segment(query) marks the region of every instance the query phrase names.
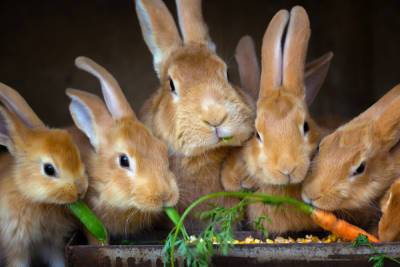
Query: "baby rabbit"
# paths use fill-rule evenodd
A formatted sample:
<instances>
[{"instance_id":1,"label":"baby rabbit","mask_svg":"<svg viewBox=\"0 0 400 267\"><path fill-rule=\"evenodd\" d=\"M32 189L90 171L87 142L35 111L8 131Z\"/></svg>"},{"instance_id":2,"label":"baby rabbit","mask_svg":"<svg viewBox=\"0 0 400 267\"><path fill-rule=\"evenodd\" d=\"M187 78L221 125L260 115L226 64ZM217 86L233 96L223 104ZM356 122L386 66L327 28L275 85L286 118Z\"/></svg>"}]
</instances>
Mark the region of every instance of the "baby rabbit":
<instances>
[{"instance_id":1,"label":"baby rabbit","mask_svg":"<svg viewBox=\"0 0 400 267\"><path fill-rule=\"evenodd\" d=\"M87 187L87 179L84 166L81 160L79 152L70 135L64 130L47 128L25 101L17 92L4 84L0 83L0 100L7 109L0 108L0 144L8 148L9 154L1 154L0 177L0 231L1 253L5 256L6 266L14 267L29 266L32 252L37 252L53 267L65 266L63 253L64 239L75 228L74 221L65 205L76 201L85 194Z\"/></svg>"},{"instance_id":2,"label":"baby rabbit","mask_svg":"<svg viewBox=\"0 0 400 267\"><path fill-rule=\"evenodd\" d=\"M359 116L342 126L322 140L309 176L304 181L302 194L303 200L319 208L331 211L341 211L350 215L355 222L367 226L369 222L377 212L374 202L380 198L392 183L400 174L400 152L398 144L400 137L400 84L387 93L377 102Z\"/></svg>"},{"instance_id":3,"label":"baby rabbit","mask_svg":"<svg viewBox=\"0 0 400 267\"><path fill-rule=\"evenodd\" d=\"M73 120L78 128L85 134L85 138L76 131L74 135L80 146L89 177L89 188L85 199L96 214L103 222L111 235L131 234L150 224L164 206L173 206L177 203L179 195L175 177L169 169L169 164L167 150L165 144L153 136L136 117L117 82L109 72L89 58L78 57L75 62L77 67L94 75L100 80L102 91L106 105L95 95L78 90L68 89L66 94L71 98L70 110ZM91 238L88 242L95 243Z\"/></svg>"},{"instance_id":4,"label":"baby rabbit","mask_svg":"<svg viewBox=\"0 0 400 267\"><path fill-rule=\"evenodd\" d=\"M252 123L254 115L249 100L241 91L234 88L227 79L227 65L215 54L215 46L210 39L207 28L202 17L200 0L176 0L180 27L183 37L183 42L179 35L178 30L168 9L161 0L136 0L136 9L145 41L153 56L154 66L160 81L160 87L146 102L141 110L144 123L149 127L154 134L165 142L169 149L171 168L177 177L181 196L178 205L180 211L199 196L209 193L223 190L219 177L222 162L232 146L239 146L250 137L252 130ZM197 227L200 222L192 216L188 221L189 227ZM207 204L197 210L202 211Z\"/></svg>"},{"instance_id":5,"label":"baby rabbit","mask_svg":"<svg viewBox=\"0 0 400 267\"><path fill-rule=\"evenodd\" d=\"M285 195L301 199L301 183L307 174L310 164L310 160L322 135L321 131L309 114L308 108L324 80L328 71L332 53L328 53L310 64L306 71L305 66L305 61L310 31L307 13L302 7L296 6L291 11L281 10L272 19L263 38L262 53L262 68L260 90L257 105L257 115L255 123L256 131L256 136L251 139L236 153L232 153L225 163L221 175L222 183L225 189L231 191L236 191L243 187L257 187L257 192L275 195ZM280 233L290 231L298 231L316 228L310 218L290 206L280 207L274 207L258 203L249 206L247 211L250 221L254 221L261 216L265 215L271 218L271 223L265 221L264 226L271 232ZM251 91L253 96L257 91L253 87L258 85L257 76L253 73L259 73L255 57L254 46L250 37L244 37L238 44L236 59L238 61L240 77L244 87ZM282 45L284 30L289 22L284 45ZM284 47L283 53L280 47Z\"/></svg>"}]
</instances>

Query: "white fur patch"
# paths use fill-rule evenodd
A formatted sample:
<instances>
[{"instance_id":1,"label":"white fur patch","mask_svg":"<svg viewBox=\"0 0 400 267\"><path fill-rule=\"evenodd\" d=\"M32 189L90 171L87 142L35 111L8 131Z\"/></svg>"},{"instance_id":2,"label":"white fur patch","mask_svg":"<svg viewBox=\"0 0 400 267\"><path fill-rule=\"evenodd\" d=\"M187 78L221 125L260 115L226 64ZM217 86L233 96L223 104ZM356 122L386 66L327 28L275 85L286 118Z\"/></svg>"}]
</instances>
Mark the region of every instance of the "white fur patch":
<instances>
[{"instance_id":1,"label":"white fur patch","mask_svg":"<svg viewBox=\"0 0 400 267\"><path fill-rule=\"evenodd\" d=\"M201 108L205 111L208 111L210 106L216 105L217 104L215 100L211 98L207 98L203 100L201 104Z\"/></svg>"}]
</instances>

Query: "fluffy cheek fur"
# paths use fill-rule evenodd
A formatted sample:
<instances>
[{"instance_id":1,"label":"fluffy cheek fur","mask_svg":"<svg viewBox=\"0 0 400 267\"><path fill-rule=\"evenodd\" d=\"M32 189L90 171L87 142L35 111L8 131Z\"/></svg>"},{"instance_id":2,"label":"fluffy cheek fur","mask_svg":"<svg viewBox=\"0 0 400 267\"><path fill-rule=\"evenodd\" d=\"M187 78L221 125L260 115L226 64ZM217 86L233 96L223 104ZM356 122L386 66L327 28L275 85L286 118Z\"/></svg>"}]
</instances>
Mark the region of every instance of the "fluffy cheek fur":
<instances>
[{"instance_id":1,"label":"fluffy cheek fur","mask_svg":"<svg viewBox=\"0 0 400 267\"><path fill-rule=\"evenodd\" d=\"M298 166L294 172L291 180L289 181L288 177L280 173L276 169L276 165L272 159L273 155L264 144L260 143L256 138L254 138L248 142L245 149L246 158L250 160L246 160L250 173L258 179L260 183L267 185L285 185L289 183L289 182L295 184L302 182L308 171L310 164L309 156L305 155L299 161L299 159L295 162L299 162Z\"/></svg>"},{"instance_id":2,"label":"fluffy cheek fur","mask_svg":"<svg viewBox=\"0 0 400 267\"><path fill-rule=\"evenodd\" d=\"M348 210L363 209L368 209L372 206L374 201L381 196L398 174L397 168L389 158L377 156L368 160L366 171L363 175L353 177L349 177L347 168L339 168L335 171L332 167L330 172L322 171L329 169L327 166L321 166L321 170L319 175L315 171L311 176L306 179L303 190L303 194L310 199L314 199L313 204L320 208L330 210L337 210L344 209Z\"/></svg>"},{"instance_id":3,"label":"fluffy cheek fur","mask_svg":"<svg viewBox=\"0 0 400 267\"><path fill-rule=\"evenodd\" d=\"M191 156L198 155L207 151L213 149L223 146L239 146L252 135L252 123L253 115L251 109L246 106L238 99L223 100L223 111L219 112L215 112L209 115L205 115L205 112L201 102L197 96L196 100L184 99L178 100L183 103L194 102L195 107L190 106L189 108L178 103L169 103L169 108L174 114L173 122L175 127L170 130L173 131L173 142L174 150L182 153L187 156ZM232 139L228 141L223 141L217 136L215 128L205 123L206 118L210 117L217 118L221 114L227 114L223 124L219 128L219 129L232 135Z\"/></svg>"},{"instance_id":4,"label":"fluffy cheek fur","mask_svg":"<svg viewBox=\"0 0 400 267\"><path fill-rule=\"evenodd\" d=\"M34 202L52 204L65 204L75 202L78 198L78 191L76 185L57 178L46 177L40 173L40 163L33 163L35 164L28 163L28 160L24 160L17 163L20 166L16 168L17 173L16 176L16 184L23 195ZM25 189L29 188L29 190Z\"/></svg>"},{"instance_id":5,"label":"fluffy cheek fur","mask_svg":"<svg viewBox=\"0 0 400 267\"><path fill-rule=\"evenodd\" d=\"M138 180L136 191L137 191L136 198L136 202L140 210L150 212L160 212L164 206L173 206L177 203L179 195L177 186L174 180L168 180L164 181L159 179L153 179L155 180L151 183L146 182L148 181Z\"/></svg>"},{"instance_id":6,"label":"fluffy cheek fur","mask_svg":"<svg viewBox=\"0 0 400 267\"><path fill-rule=\"evenodd\" d=\"M104 166L104 168L96 168L92 170L96 173L90 185L95 192L100 201L108 206L114 207L122 210L135 209L145 212L159 212L165 204L175 205L179 196L178 189L173 175L167 170L162 172L157 170L156 174L153 175L140 169L141 163L139 162L137 167L138 169L136 175L131 175L129 171L121 168L112 160L112 156L106 158L100 156L94 160L98 163L94 166ZM105 164L97 164L102 161ZM153 172L157 169L158 168L153 168Z\"/></svg>"},{"instance_id":7,"label":"fluffy cheek fur","mask_svg":"<svg viewBox=\"0 0 400 267\"><path fill-rule=\"evenodd\" d=\"M266 185L275 183L276 179L274 179L274 175L270 172L268 167L266 167L268 161L266 156L262 148L263 146L256 138L252 138L246 145L244 152L248 169L251 175L257 179L260 184L264 184ZM287 183L287 179L286 180Z\"/></svg>"}]
</instances>

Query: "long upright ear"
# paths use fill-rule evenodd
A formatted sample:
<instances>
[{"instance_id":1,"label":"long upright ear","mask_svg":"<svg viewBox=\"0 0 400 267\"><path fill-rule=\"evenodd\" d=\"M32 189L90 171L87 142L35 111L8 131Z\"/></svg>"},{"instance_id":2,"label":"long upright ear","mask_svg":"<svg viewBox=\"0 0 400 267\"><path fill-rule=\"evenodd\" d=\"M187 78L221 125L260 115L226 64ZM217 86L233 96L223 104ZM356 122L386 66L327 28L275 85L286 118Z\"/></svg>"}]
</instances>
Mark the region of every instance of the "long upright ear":
<instances>
[{"instance_id":1,"label":"long upright ear","mask_svg":"<svg viewBox=\"0 0 400 267\"><path fill-rule=\"evenodd\" d=\"M40 119L21 95L17 91L6 85L0 82L0 100L4 105L7 109L15 113L22 121L26 126L31 127L44 127L44 123Z\"/></svg>"},{"instance_id":2,"label":"long upright ear","mask_svg":"<svg viewBox=\"0 0 400 267\"><path fill-rule=\"evenodd\" d=\"M295 6L291 11L290 16L290 20L287 32L283 56L283 87L297 95L304 95L303 84L304 86L304 78L305 62L309 38L311 33L309 20L306 11L301 6Z\"/></svg>"},{"instance_id":3,"label":"long upright ear","mask_svg":"<svg viewBox=\"0 0 400 267\"><path fill-rule=\"evenodd\" d=\"M92 60L86 57L78 57L75 61L75 65L79 68L88 72L98 78L101 84L102 92L108 109L114 118L117 119L128 116L136 118L136 117L131 107L118 83L110 73L104 68Z\"/></svg>"},{"instance_id":4,"label":"long upright ear","mask_svg":"<svg viewBox=\"0 0 400 267\"><path fill-rule=\"evenodd\" d=\"M144 39L153 56L153 61L154 67L159 77L161 76L163 65L171 53L181 46L182 42L177 28L173 18L167 7L165 5L161 0L136 0L136 10Z\"/></svg>"},{"instance_id":5,"label":"long upright ear","mask_svg":"<svg viewBox=\"0 0 400 267\"><path fill-rule=\"evenodd\" d=\"M238 66L241 84L241 87L249 93L254 99L258 99L257 98L259 91L260 75L260 71L253 39L247 35L240 39L236 48L235 56Z\"/></svg>"},{"instance_id":6,"label":"long upright ear","mask_svg":"<svg viewBox=\"0 0 400 267\"><path fill-rule=\"evenodd\" d=\"M389 105L392 101L400 96L400 85L397 85L390 90L376 102L366 110L358 116L351 121L357 121L364 120L370 122L375 120L376 116L385 110Z\"/></svg>"},{"instance_id":7,"label":"long upright ear","mask_svg":"<svg viewBox=\"0 0 400 267\"><path fill-rule=\"evenodd\" d=\"M191 42L196 43L203 44L209 47L213 51L215 51L216 47L214 43L212 42L208 32L208 28L204 20L202 13L202 0L176 0L180 28L184 39L185 44Z\"/></svg>"},{"instance_id":8,"label":"long upright ear","mask_svg":"<svg viewBox=\"0 0 400 267\"><path fill-rule=\"evenodd\" d=\"M101 99L95 95L83 91L72 89L67 89L66 94L70 97L71 101L69 108L74 122L77 127L89 138L90 142L95 149L98 150L102 141L103 134L102 129L108 129L112 123L112 119L109 113Z\"/></svg>"},{"instance_id":9,"label":"long upright ear","mask_svg":"<svg viewBox=\"0 0 400 267\"><path fill-rule=\"evenodd\" d=\"M14 154L18 146L23 146L22 141L25 140L24 134L28 128L20 120L17 115L2 107L0 107L0 145L3 145L7 147L10 153Z\"/></svg>"},{"instance_id":10,"label":"long upright ear","mask_svg":"<svg viewBox=\"0 0 400 267\"><path fill-rule=\"evenodd\" d=\"M305 76L305 99L308 106L310 106L318 93L324 82L328 72L332 58L333 58L333 52L329 52L314 60L306 65Z\"/></svg>"},{"instance_id":11,"label":"long upright ear","mask_svg":"<svg viewBox=\"0 0 400 267\"><path fill-rule=\"evenodd\" d=\"M375 138L378 146L384 150L388 150L398 143L400 139L400 95L399 95L386 102L385 105L381 105L381 112L376 113L375 117L373 121L371 121L373 126ZM400 84L391 90L398 92L400 88Z\"/></svg>"},{"instance_id":12,"label":"long upright ear","mask_svg":"<svg viewBox=\"0 0 400 267\"><path fill-rule=\"evenodd\" d=\"M289 14L287 10L280 10L272 19L268 26L263 38L262 53L262 67L260 87L260 92L259 99L266 95L269 91L274 90L280 87L282 83L282 49L281 47L282 37L289 18Z\"/></svg>"}]
</instances>

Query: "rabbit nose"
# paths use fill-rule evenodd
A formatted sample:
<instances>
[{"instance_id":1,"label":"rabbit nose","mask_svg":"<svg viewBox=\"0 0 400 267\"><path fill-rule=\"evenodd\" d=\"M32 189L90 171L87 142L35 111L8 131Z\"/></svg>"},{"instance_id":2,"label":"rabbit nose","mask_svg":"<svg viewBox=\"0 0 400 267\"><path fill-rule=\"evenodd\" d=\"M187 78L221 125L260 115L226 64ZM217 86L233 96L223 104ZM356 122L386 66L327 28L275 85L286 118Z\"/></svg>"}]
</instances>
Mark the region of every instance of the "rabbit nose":
<instances>
[{"instance_id":1,"label":"rabbit nose","mask_svg":"<svg viewBox=\"0 0 400 267\"><path fill-rule=\"evenodd\" d=\"M216 128L223 124L225 120L226 120L228 115L226 111L223 107L215 105L208 107L207 112L206 111L204 115L203 113L203 118L202 118L204 123L212 127Z\"/></svg>"},{"instance_id":2,"label":"rabbit nose","mask_svg":"<svg viewBox=\"0 0 400 267\"><path fill-rule=\"evenodd\" d=\"M291 168L286 168L279 170L280 173L286 176L290 176L294 171L296 168L297 167L292 167L294 168L289 169Z\"/></svg>"}]
</instances>

